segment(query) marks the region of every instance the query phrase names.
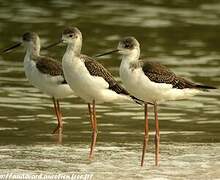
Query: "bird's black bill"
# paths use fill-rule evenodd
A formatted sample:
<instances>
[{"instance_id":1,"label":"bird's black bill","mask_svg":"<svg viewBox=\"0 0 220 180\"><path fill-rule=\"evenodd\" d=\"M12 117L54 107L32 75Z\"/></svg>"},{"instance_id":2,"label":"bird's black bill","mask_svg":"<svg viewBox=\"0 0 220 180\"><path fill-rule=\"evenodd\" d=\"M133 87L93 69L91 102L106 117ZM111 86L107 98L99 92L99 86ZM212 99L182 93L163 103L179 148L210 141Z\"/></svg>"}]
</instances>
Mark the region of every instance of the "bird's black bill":
<instances>
[{"instance_id":1,"label":"bird's black bill","mask_svg":"<svg viewBox=\"0 0 220 180\"><path fill-rule=\"evenodd\" d=\"M114 50L108 52L104 52L106 53L96 55L95 57L99 57L104 56L110 54L115 53L119 51L118 49Z\"/></svg>"},{"instance_id":2,"label":"bird's black bill","mask_svg":"<svg viewBox=\"0 0 220 180\"><path fill-rule=\"evenodd\" d=\"M62 43L62 40L59 40L59 41L49 45L45 47L40 48L43 50L46 50L53 47L58 45L58 44Z\"/></svg>"},{"instance_id":3,"label":"bird's black bill","mask_svg":"<svg viewBox=\"0 0 220 180\"><path fill-rule=\"evenodd\" d=\"M15 48L19 47L22 43L20 42L18 43L17 43L14 45L10 47L3 50L2 53L6 53Z\"/></svg>"}]
</instances>

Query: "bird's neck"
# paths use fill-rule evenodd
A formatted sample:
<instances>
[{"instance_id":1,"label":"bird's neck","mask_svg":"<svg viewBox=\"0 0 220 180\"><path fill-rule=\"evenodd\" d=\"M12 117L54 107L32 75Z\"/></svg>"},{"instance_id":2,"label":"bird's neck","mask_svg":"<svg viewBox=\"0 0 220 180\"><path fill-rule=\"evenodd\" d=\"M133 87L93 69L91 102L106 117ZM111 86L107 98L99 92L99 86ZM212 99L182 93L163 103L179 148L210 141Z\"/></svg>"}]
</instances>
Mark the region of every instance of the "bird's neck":
<instances>
[{"instance_id":1,"label":"bird's neck","mask_svg":"<svg viewBox=\"0 0 220 180\"><path fill-rule=\"evenodd\" d=\"M125 63L130 63L128 64L138 62L140 55L140 50L136 49L134 50L130 53L128 54L124 54L122 57L122 62Z\"/></svg>"},{"instance_id":2,"label":"bird's neck","mask_svg":"<svg viewBox=\"0 0 220 180\"><path fill-rule=\"evenodd\" d=\"M26 56L31 57L36 56L40 56L40 45L36 44L32 44L34 45L30 45L26 47Z\"/></svg>"},{"instance_id":3,"label":"bird's neck","mask_svg":"<svg viewBox=\"0 0 220 180\"><path fill-rule=\"evenodd\" d=\"M71 54L73 56L80 57L82 44L81 42L76 44L75 43L73 44L69 44L67 45L66 54Z\"/></svg>"}]
</instances>

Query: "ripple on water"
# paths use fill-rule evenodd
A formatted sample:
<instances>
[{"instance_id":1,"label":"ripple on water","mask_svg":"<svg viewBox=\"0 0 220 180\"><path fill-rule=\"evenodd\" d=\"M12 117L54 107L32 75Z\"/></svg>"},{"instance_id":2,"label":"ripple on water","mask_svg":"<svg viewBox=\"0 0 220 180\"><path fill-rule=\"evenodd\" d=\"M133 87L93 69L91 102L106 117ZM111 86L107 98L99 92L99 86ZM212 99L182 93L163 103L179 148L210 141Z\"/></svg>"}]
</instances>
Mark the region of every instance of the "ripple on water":
<instances>
[{"instance_id":1,"label":"ripple on water","mask_svg":"<svg viewBox=\"0 0 220 180\"><path fill-rule=\"evenodd\" d=\"M10 173L29 173L27 174L37 173L50 174L55 172L58 173L69 172L92 173L96 179L102 179L103 175L105 175L107 179L131 179L135 178L140 179L145 178L149 179L160 178L188 178L193 179L196 177L204 177L213 179L218 178L220 174L218 170L220 166L219 162L220 158L219 153L220 148L219 144L183 144L161 144L161 160L159 168L154 166L154 152L153 144L150 144L150 148L146 155L145 165L144 168L140 168L139 164L140 160L141 146L140 144L124 144L120 147L113 144L98 144L96 151L96 157L91 161L88 160L88 146L80 145L47 146L43 145L37 145L29 147L15 146L1 146L0 150L2 159L0 161L4 160L4 165L0 163L1 172L6 173L10 171ZM212 153L210 153L210 149L212 149ZM106 176L107 173L111 176Z\"/></svg>"},{"instance_id":2,"label":"ripple on water","mask_svg":"<svg viewBox=\"0 0 220 180\"><path fill-rule=\"evenodd\" d=\"M29 174L40 173L47 174L77 172L88 172L94 174L95 179L127 179L216 179L220 177L219 134L219 111L220 101L219 91L213 91L182 101L164 103L159 106L159 117L161 124L161 167L154 167L154 149L153 138L150 138L149 149L146 155L146 162L144 168L140 168L140 163L143 132L143 107L132 103L124 104L106 104L96 105L97 109L99 132L95 158L91 161L88 160L88 153L90 142L90 122L88 116L87 104L78 98L63 99L61 103L65 124L63 139L64 145L54 145L55 136L51 135L50 131L56 122L56 117L52 109L51 99L29 84L24 75L22 59L23 59L23 49L19 48L15 53L0 55L0 118L1 126L0 131L2 144L8 144L0 146L0 167L1 173L25 173ZM85 34L85 42L87 46L84 50L94 54L100 49L116 47L119 39L124 36L131 35L140 39L142 52L149 60L160 62L171 68L176 74L201 83L219 86L220 79L219 62L220 57L218 44L219 40L217 33L220 23L219 2L193 2L184 0L169 2L151 0L139 1L82 1L54 0L47 2L39 1L33 4L22 0L17 1L2 1L0 8L0 30L2 34L0 47L4 48L18 39L23 30L33 30L42 35L42 44L52 42L60 33L61 28L72 23L80 26ZM103 65L107 67L114 74L118 74L119 61L114 60L120 57L115 56L109 61L102 61ZM154 137L153 120L153 109L151 105L149 109L150 127L150 137ZM61 57L63 50L57 47L57 50L47 51L56 57ZM20 26L12 32L10 30L16 26ZM205 142L216 142L207 144Z\"/></svg>"}]
</instances>

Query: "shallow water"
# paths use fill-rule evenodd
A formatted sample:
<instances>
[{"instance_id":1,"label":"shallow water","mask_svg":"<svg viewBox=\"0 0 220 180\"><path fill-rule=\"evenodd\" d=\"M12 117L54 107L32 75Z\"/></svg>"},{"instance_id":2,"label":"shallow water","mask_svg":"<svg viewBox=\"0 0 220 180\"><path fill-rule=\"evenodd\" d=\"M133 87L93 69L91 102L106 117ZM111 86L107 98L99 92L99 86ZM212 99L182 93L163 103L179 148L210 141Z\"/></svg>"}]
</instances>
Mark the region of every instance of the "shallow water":
<instances>
[{"instance_id":1,"label":"shallow water","mask_svg":"<svg viewBox=\"0 0 220 180\"><path fill-rule=\"evenodd\" d=\"M21 48L8 54L0 55L0 174L11 173L19 174L23 173L30 174L50 174L59 173L63 174L82 173L88 173L93 174L93 179L220 179L220 122L220 97L219 90L214 91L186 100L161 104L159 110L159 114L161 134L161 158L160 167L154 167L154 125L152 109L150 109L150 143L144 167L140 168L140 163L143 133L143 108L134 104L102 104L97 106L98 124L99 132L95 160L88 161L88 153L90 141L90 125L87 112L87 105L80 99L73 97L62 100L62 109L64 117L64 133L61 145L57 136L50 135L56 124L56 119L53 112L51 99L30 85L24 76L23 67L23 49ZM207 1L197 0L199 1L180 0L168 2L164 0L156 1L152 0L138 1L131 0L127 1L80 1L76 2L68 0L61 1L51 0L46 2L42 0L34 1L21 0L12 2L0 0L0 50L17 41L24 32L29 30L38 32L43 44L48 44L58 39L64 26L71 24L80 28L84 38L83 52L92 56L99 53L116 47L119 39L129 35L135 36L141 43L142 55L166 65L176 73L196 82L220 87L220 54L219 50L220 12L220 4L217 0ZM118 78L119 57L115 55L98 60ZM65 47L56 47L43 53L61 59Z\"/></svg>"}]
</instances>

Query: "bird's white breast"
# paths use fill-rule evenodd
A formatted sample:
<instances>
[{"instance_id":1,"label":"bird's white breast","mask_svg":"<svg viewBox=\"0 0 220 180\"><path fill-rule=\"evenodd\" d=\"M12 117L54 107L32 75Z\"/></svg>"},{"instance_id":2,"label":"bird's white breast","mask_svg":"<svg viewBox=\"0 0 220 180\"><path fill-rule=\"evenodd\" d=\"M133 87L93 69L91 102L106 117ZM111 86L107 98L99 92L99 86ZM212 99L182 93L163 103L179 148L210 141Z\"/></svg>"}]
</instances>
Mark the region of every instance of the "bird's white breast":
<instances>
[{"instance_id":1,"label":"bird's white breast","mask_svg":"<svg viewBox=\"0 0 220 180\"><path fill-rule=\"evenodd\" d=\"M128 98L118 94L115 92L109 89L109 85L104 78L97 76L92 76L87 69L85 65L84 60L71 54L71 52L67 52L69 53L65 53L62 62L65 77L68 83L73 90L76 94L78 96L85 100L87 102L92 102L92 100L96 100L96 102L106 102L113 101L117 99L130 99Z\"/></svg>"},{"instance_id":2,"label":"bird's white breast","mask_svg":"<svg viewBox=\"0 0 220 180\"><path fill-rule=\"evenodd\" d=\"M68 84L61 84L62 80L63 82L63 77L61 76L53 76L46 74L41 73L37 68L36 66L36 62L32 60L27 56L25 56L24 62L24 66L25 74L28 80L29 80L32 85L39 89L46 94L53 97L58 98L63 98L69 96L73 94L73 92L69 86Z\"/></svg>"}]
</instances>

